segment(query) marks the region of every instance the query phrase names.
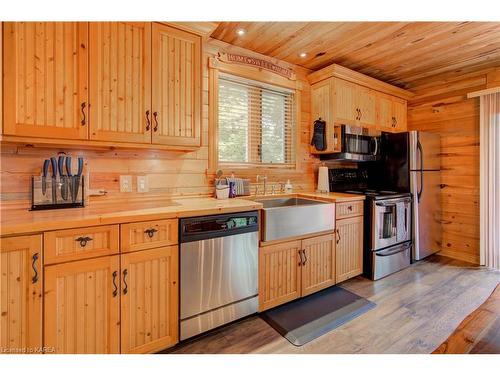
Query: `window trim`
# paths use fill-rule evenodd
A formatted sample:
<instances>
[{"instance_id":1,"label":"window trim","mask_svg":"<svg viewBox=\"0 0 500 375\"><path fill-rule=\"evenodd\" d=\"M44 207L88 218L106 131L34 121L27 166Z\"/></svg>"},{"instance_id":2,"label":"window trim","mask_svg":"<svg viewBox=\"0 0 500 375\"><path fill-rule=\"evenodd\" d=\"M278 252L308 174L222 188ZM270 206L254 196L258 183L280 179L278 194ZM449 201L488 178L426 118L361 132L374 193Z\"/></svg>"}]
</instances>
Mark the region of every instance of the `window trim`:
<instances>
[{"instance_id":1,"label":"window trim","mask_svg":"<svg viewBox=\"0 0 500 375\"><path fill-rule=\"evenodd\" d=\"M224 73L266 85L276 86L291 90L294 94L295 119L296 119L295 127L294 148L297 154L300 148L301 110L301 94L302 86L300 82L280 76L274 73L266 71L253 67L227 63L220 61L215 58L209 58L209 72L208 83L209 109L208 120L209 124L208 133L209 137L208 152L208 166L207 173L215 173L216 169L223 168L230 171L245 171L257 169L262 172L266 170L271 170L275 173L289 173L293 171L300 171L301 167L301 163L300 158L296 155L294 163L289 165L277 164L249 163L235 163L227 162L219 163L218 156L218 100L219 74Z\"/></svg>"}]
</instances>

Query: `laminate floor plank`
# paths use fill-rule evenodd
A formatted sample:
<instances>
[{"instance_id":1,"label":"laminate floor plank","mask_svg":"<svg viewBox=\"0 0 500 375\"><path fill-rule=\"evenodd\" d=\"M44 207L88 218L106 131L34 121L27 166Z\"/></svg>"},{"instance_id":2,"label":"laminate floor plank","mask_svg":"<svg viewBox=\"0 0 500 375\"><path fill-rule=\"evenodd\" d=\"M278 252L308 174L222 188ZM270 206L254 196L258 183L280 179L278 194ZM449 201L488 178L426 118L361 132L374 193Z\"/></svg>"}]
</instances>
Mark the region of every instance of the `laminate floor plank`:
<instances>
[{"instance_id":1,"label":"laminate floor plank","mask_svg":"<svg viewBox=\"0 0 500 375\"><path fill-rule=\"evenodd\" d=\"M342 326L300 347L293 346L257 315L244 319L211 332L201 337L178 345L167 352L174 353L288 353L292 354L333 353L430 353L435 349L451 334L464 318L484 302L500 281L500 272L472 265L468 263L437 255L434 255L423 261L417 263L402 271L375 282L359 276L339 284L344 288L377 304L375 308ZM489 351L487 342L482 344Z\"/></svg>"}]
</instances>

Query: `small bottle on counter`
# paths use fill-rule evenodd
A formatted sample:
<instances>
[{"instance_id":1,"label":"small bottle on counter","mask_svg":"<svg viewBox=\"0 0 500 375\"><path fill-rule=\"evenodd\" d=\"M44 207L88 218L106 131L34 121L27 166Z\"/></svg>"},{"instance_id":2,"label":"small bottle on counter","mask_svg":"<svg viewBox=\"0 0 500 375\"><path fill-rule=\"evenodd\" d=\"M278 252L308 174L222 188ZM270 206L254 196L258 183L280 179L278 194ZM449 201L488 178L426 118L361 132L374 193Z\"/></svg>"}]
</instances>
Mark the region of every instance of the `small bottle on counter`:
<instances>
[{"instance_id":1,"label":"small bottle on counter","mask_svg":"<svg viewBox=\"0 0 500 375\"><path fill-rule=\"evenodd\" d=\"M290 181L289 179L288 179L285 185L285 193L287 194L291 194L293 190L293 186Z\"/></svg>"}]
</instances>

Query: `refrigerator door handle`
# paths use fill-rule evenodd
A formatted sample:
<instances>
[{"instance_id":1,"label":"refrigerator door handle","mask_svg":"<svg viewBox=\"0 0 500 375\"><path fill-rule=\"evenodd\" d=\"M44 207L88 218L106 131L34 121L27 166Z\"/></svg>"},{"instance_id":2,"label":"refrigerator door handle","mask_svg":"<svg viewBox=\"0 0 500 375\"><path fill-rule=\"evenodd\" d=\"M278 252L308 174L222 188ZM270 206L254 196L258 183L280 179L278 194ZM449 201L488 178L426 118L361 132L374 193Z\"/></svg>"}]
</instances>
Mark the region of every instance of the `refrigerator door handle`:
<instances>
[{"instance_id":1,"label":"refrigerator door handle","mask_svg":"<svg viewBox=\"0 0 500 375\"><path fill-rule=\"evenodd\" d=\"M417 201L420 202L421 197L423 190L423 171L419 171L420 179L420 187L418 191L417 192Z\"/></svg>"},{"instance_id":2,"label":"refrigerator door handle","mask_svg":"<svg viewBox=\"0 0 500 375\"><path fill-rule=\"evenodd\" d=\"M422 170L424 169L423 162L423 149L419 139L417 137L417 148L419 152L419 159L420 165L418 169Z\"/></svg>"}]
</instances>

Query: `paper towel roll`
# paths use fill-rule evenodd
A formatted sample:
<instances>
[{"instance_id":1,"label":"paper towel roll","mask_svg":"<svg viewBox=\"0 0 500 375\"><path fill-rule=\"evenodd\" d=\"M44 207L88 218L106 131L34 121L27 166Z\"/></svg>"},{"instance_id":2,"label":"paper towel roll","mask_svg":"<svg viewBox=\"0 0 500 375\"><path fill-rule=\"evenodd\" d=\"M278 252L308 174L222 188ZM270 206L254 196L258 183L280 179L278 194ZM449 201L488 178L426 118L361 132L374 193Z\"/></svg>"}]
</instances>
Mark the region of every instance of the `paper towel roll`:
<instances>
[{"instance_id":1,"label":"paper towel roll","mask_svg":"<svg viewBox=\"0 0 500 375\"><path fill-rule=\"evenodd\" d=\"M318 185L317 190L320 192L324 192L328 193L329 191L328 169L328 167L324 166L320 166L318 172Z\"/></svg>"}]
</instances>

